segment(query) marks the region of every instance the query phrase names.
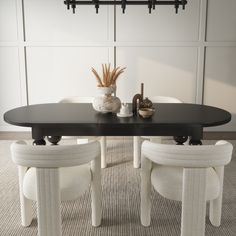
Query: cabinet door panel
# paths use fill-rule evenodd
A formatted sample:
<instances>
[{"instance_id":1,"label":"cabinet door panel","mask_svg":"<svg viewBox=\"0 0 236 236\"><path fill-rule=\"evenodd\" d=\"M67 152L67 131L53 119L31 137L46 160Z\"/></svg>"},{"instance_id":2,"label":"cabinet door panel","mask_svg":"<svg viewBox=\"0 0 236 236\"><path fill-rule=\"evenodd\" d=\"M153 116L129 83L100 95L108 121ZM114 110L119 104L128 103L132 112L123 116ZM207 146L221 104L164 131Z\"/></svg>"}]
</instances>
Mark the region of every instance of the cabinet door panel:
<instances>
[{"instance_id":1,"label":"cabinet door panel","mask_svg":"<svg viewBox=\"0 0 236 236\"><path fill-rule=\"evenodd\" d=\"M122 76L118 82L118 95L124 100L131 101L133 95L140 92L140 85L142 81L144 84L144 95L150 97L158 95L167 96L174 96L186 102L195 102L196 92L196 79L197 57L197 49L185 47L181 48L175 47L119 47L117 50L117 64L118 66L122 65L127 67L126 71Z\"/></svg>"},{"instance_id":2,"label":"cabinet door panel","mask_svg":"<svg viewBox=\"0 0 236 236\"><path fill-rule=\"evenodd\" d=\"M205 73L204 96L204 104L220 107L227 110L232 113L232 120L229 124L222 126L217 127L211 129L217 130L221 130L236 131L236 47L211 47L206 49L206 64Z\"/></svg>"},{"instance_id":3,"label":"cabinet door panel","mask_svg":"<svg viewBox=\"0 0 236 236\"><path fill-rule=\"evenodd\" d=\"M57 42L78 41L87 41L91 42L96 41L106 41L108 38L108 7L104 6L100 7L99 14L96 14L95 10L93 6L78 6L74 15L72 11L68 11L66 5L64 5L63 1L53 0L47 1L49 0L25 0L24 7L25 5L26 40L31 41L53 41Z\"/></svg>"},{"instance_id":4,"label":"cabinet door panel","mask_svg":"<svg viewBox=\"0 0 236 236\"><path fill-rule=\"evenodd\" d=\"M57 102L65 97L74 96L93 96L97 94L97 90L96 89L97 83L95 78L91 71L91 67L95 68L99 71L101 71L101 63L108 63L109 57L108 48L104 47L64 47L35 47L33 48L27 48L27 58L29 97L29 103L32 104L38 103Z\"/></svg>"},{"instance_id":5,"label":"cabinet door panel","mask_svg":"<svg viewBox=\"0 0 236 236\"><path fill-rule=\"evenodd\" d=\"M209 0L208 3L208 7L207 28L207 41L236 41L236 16L235 12L236 6L236 1L234 0Z\"/></svg>"},{"instance_id":6,"label":"cabinet door panel","mask_svg":"<svg viewBox=\"0 0 236 236\"><path fill-rule=\"evenodd\" d=\"M0 47L0 102L1 100L0 107L0 124L1 130L5 130L9 125L10 130L13 126L7 124L3 119L3 114L7 111L16 107L18 107L22 105L21 96L21 86L19 72L18 53L18 49L15 47Z\"/></svg>"},{"instance_id":7,"label":"cabinet door panel","mask_svg":"<svg viewBox=\"0 0 236 236\"><path fill-rule=\"evenodd\" d=\"M199 16L200 4L200 0L196 0L192 1L188 1L188 3L186 6L186 10L182 10L181 6L177 15L173 6L156 6L156 10L153 10L151 14L148 13L148 6L127 6L126 13L122 14L120 7L116 8L117 21L116 22L116 35L117 41L140 42L168 41L194 41L198 40Z\"/></svg>"},{"instance_id":8,"label":"cabinet door panel","mask_svg":"<svg viewBox=\"0 0 236 236\"><path fill-rule=\"evenodd\" d=\"M13 41L17 41L17 28L16 9L16 0L3 0L5 1L0 1L0 42L3 41L8 41L12 42Z\"/></svg>"}]
</instances>

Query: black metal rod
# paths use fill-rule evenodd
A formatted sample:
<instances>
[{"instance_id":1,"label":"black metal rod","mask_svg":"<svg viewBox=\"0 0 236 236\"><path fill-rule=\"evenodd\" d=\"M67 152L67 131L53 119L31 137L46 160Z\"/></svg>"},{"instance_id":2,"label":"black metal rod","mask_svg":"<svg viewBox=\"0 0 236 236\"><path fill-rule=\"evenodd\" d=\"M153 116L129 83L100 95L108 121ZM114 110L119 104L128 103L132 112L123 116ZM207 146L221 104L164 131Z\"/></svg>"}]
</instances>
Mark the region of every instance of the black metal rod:
<instances>
[{"instance_id":1,"label":"black metal rod","mask_svg":"<svg viewBox=\"0 0 236 236\"><path fill-rule=\"evenodd\" d=\"M155 5L177 5L175 4L182 5L187 4L187 2L186 0L182 1L183 0L179 0L177 1L155 1ZM94 2L92 1L71 1L69 4L71 5L94 5ZM99 1L99 5L122 5L122 1ZM149 1L126 1L126 5L149 5ZM65 4L67 4L69 3L67 1L64 1Z\"/></svg>"}]
</instances>

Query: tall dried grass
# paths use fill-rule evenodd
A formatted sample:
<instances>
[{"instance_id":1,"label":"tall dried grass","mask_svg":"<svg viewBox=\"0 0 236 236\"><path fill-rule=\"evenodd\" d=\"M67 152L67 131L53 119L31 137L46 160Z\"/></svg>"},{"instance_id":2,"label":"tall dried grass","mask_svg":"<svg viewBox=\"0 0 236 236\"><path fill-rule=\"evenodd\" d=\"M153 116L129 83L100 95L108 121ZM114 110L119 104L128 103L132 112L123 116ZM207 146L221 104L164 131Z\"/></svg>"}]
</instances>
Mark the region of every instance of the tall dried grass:
<instances>
[{"instance_id":1,"label":"tall dried grass","mask_svg":"<svg viewBox=\"0 0 236 236\"><path fill-rule=\"evenodd\" d=\"M111 68L110 64L102 64L102 77L99 75L97 71L93 68L92 69L93 74L94 74L96 79L98 83L98 87L108 87L112 85L116 84L116 82L119 76L124 72L125 68L126 67L122 68L118 67L111 70Z\"/></svg>"}]
</instances>

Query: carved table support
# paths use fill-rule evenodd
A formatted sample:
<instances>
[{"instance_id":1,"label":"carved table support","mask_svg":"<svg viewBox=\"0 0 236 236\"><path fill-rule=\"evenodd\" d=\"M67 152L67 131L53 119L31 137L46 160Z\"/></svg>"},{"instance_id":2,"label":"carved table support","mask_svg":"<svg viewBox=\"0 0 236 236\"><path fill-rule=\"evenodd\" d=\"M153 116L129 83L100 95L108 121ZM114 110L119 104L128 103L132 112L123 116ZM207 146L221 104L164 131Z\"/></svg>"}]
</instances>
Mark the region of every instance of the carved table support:
<instances>
[{"instance_id":1,"label":"carved table support","mask_svg":"<svg viewBox=\"0 0 236 236\"><path fill-rule=\"evenodd\" d=\"M38 127L32 127L32 138L34 139L33 144L34 145L46 145L46 141L44 140L45 138L44 134L42 133L41 129L38 129Z\"/></svg>"},{"instance_id":2,"label":"carved table support","mask_svg":"<svg viewBox=\"0 0 236 236\"><path fill-rule=\"evenodd\" d=\"M190 145L202 145L202 141L200 140L190 139L189 144Z\"/></svg>"},{"instance_id":3,"label":"carved table support","mask_svg":"<svg viewBox=\"0 0 236 236\"><path fill-rule=\"evenodd\" d=\"M187 141L188 137L189 136L175 136L173 137L176 143L176 145L183 145L183 143Z\"/></svg>"},{"instance_id":4,"label":"carved table support","mask_svg":"<svg viewBox=\"0 0 236 236\"><path fill-rule=\"evenodd\" d=\"M197 126L199 127L195 127L194 131L189 141L189 145L202 145L202 141L201 140L203 136L203 127L201 127Z\"/></svg>"},{"instance_id":5,"label":"carved table support","mask_svg":"<svg viewBox=\"0 0 236 236\"><path fill-rule=\"evenodd\" d=\"M60 143L61 137L62 136L47 136L47 140L51 143L53 144L51 145L57 145L58 143L59 141Z\"/></svg>"},{"instance_id":6,"label":"carved table support","mask_svg":"<svg viewBox=\"0 0 236 236\"><path fill-rule=\"evenodd\" d=\"M33 145L46 145L46 140L45 142L44 138L40 139L36 139L33 141Z\"/></svg>"}]
</instances>

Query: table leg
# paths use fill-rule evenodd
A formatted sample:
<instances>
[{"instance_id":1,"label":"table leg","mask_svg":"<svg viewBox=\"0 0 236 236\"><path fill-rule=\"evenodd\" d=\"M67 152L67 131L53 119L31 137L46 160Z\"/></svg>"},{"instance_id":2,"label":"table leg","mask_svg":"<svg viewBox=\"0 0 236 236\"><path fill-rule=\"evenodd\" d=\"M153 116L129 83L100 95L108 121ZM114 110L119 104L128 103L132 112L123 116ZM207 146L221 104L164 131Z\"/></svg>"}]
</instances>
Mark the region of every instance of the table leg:
<instances>
[{"instance_id":1,"label":"table leg","mask_svg":"<svg viewBox=\"0 0 236 236\"><path fill-rule=\"evenodd\" d=\"M190 139L189 144L190 145L202 145L202 141L201 140L203 136L203 128L201 127L195 127L193 131L193 133Z\"/></svg>"},{"instance_id":2,"label":"table leg","mask_svg":"<svg viewBox=\"0 0 236 236\"><path fill-rule=\"evenodd\" d=\"M133 166L134 168L138 168L140 167L141 153L141 137L139 136L134 136L133 139Z\"/></svg>"},{"instance_id":3,"label":"table leg","mask_svg":"<svg viewBox=\"0 0 236 236\"><path fill-rule=\"evenodd\" d=\"M200 140L196 140L191 138L189 142L189 145L202 145L202 141Z\"/></svg>"}]
</instances>

